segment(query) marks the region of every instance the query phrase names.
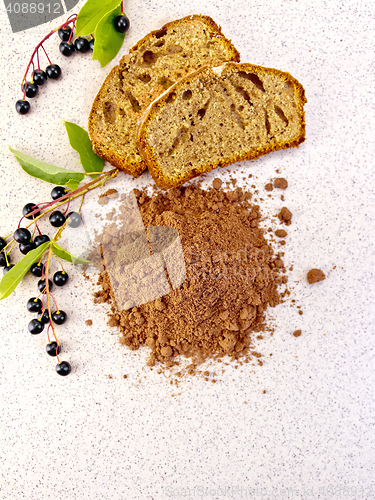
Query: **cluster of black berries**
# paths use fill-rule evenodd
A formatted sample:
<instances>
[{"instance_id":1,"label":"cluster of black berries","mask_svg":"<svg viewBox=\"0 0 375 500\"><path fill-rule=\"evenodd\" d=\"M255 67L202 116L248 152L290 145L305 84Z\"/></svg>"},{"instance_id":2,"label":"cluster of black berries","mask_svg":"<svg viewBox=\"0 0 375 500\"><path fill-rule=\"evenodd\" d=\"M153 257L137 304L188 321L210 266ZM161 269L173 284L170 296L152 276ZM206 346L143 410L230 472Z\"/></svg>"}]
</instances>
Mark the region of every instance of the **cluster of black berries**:
<instances>
[{"instance_id":1,"label":"cluster of black berries","mask_svg":"<svg viewBox=\"0 0 375 500\"><path fill-rule=\"evenodd\" d=\"M82 53L86 53L94 48L94 37L90 41L85 38L81 37L76 38L73 44L72 39L73 35L71 27L67 25L62 28L58 29L58 34L61 40L59 47L61 54L67 57L71 56L75 51Z\"/></svg>"},{"instance_id":2,"label":"cluster of black berries","mask_svg":"<svg viewBox=\"0 0 375 500\"><path fill-rule=\"evenodd\" d=\"M46 281L43 277L45 265L40 262L36 262L30 268L31 274L39 278L37 286L40 294L43 294L43 300L37 297L30 298L27 303L27 309L31 312L35 312L39 314L38 318L30 321L28 327L30 333L34 335L42 332L46 324L54 323L60 325L66 321L67 317L66 313L61 310L49 313L46 302ZM14 240L18 243L20 251L25 255L32 250L44 243L50 241L49 235L43 234L36 236L33 241L30 231L26 228L18 228L13 235ZM65 222L68 217L70 219L69 226L75 228L79 226L81 222L81 217L79 213L75 212L71 212L65 216L61 211L55 211L51 213L49 220L53 227L61 227ZM4 276L14 265L10 264L9 252L2 251L7 245L6 241L0 237L0 266L4 267L3 272ZM53 282L48 279L48 293L52 290L53 285L60 287L65 285L69 278L67 273L63 270L55 273L53 277ZM24 217L28 219L32 219L40 215L40 208L34 203L28 203L23 208L22 212ZM53 341L46 345L46 352L51 356L56 356L60 353L61 347L57 342ZM58 363L56 366L57 373L64 376L70 374L71 368L68 362L64 361ZM67 190L61 186L55 186L50 193L53 200L58 200L66 194Z\"/></svg>"}]
</instances>

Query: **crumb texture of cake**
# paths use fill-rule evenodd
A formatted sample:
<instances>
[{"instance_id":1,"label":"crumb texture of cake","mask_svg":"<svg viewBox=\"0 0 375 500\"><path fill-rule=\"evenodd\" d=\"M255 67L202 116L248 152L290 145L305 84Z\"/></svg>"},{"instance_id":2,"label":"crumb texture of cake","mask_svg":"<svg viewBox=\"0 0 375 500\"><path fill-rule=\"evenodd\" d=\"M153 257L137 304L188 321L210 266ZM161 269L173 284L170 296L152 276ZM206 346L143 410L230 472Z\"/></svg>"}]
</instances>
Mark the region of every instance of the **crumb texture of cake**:
<instances>
[{"instance_id":1,"label":"crumb texture of cake","mask_svg":"<svg viewBox=\"0 0 375 500\"><path fill-rule=\"evenodd\" d=\"M116 167L136 176L140 175L146 166L137 146L137 122L150 104L180 78L206 65L217 65L226 61L239 61L240 57L238 52L227 38L223 35L219 26L209 16L193 15L168 23L160 29L147 35L131 49L129 55L124 56L108 75L94 101L89 118L88 129L95 153Z\"/></svg>"},{"instance_id":2,"label":"crumb texture of cake","mask_svg":"<svg viewBox=\"0 0 375 500\"><path fill-rule=\"evenodd\" d=\"M220 166L226 166L240 160L251 160L275 150L298 146L305 140L305 121L303 105L307 102L302 85L288 73L247 63L239 63L228 62L218 68L205 67L181 79L150 106L139 129L139 146L152 176L159 187L168 188L177 186L193 178Z\"/></svg>"}]
</instances>

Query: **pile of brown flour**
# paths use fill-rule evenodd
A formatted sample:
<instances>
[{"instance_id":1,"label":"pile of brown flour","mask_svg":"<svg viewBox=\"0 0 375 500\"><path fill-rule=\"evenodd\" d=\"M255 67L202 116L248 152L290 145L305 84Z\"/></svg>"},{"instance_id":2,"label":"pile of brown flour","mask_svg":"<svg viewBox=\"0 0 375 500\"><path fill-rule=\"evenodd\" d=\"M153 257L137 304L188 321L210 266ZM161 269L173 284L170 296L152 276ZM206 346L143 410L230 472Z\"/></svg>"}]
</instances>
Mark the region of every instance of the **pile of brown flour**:
<instances>
[{"instance_id":1,"label":"pile of brown flour","mask_svg":"<svg viewBox=\"0 0 375 500\"><path fill-rule=\"evenodd\" d=\"M178 355L191 356L193 364L203 362L205 358L227 354L236 359L242 356L261 356L253 350L255 337L265 329L265 311L268 306L274 307L282 300L277 286L287 281L283 262L280 255L276 255L264 236L264 230L258 226L261 216L258 206L251 203L251 194L238 189L230 192L223 191L215 178L214 187L206 191L195 185L172 189L168 192L150 197L136 189L136 195L144 226L169 226L177 229L181 240L186 269L186 279L181 286L160 298L142 305L119 311L108 274L105 267L99 278L102 289L96 293L96 301L112 303L109 326L119 326L121 333L121 342L134 351L145 343L152 351L147 365L152 366L158 361L172 367ZM107 262L115 258L122 243L114 229L106 232L101 242Z\"/></svg>"}]
</instances>

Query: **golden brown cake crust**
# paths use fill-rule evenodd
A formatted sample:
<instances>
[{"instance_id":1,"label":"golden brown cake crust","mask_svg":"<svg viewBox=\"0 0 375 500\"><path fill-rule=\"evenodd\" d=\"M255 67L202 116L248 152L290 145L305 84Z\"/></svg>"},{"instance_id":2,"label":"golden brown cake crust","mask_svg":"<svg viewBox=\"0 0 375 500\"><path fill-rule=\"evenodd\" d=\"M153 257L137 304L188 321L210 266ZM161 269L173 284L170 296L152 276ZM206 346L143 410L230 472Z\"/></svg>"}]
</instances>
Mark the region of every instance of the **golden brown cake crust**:
<instances>
[{"instance_id":1,"label":"golden brown cake crust","mask_svg":"<svg viewBox=\"0 0 375 500\"><path fill-rule=\"evenodd\" d=\"M123 74L123 70L127 70L128 63L133 55L141 54L145 49L152 48L154 42L164 37L164 32L170 32L179 27L188 26L194 27L196 23L202 24L209 32L215 43L219 41L223 54L213 54L210 60L218 62L227 60L240 61L240 54L231 43L221 32L221 27L214 22L209 16L193 15L167 23L159 29L152 31L135 44L129 51L129 55L123 56L118 65L111 70L98 93L93 103L88 122L89 133L95 153L116 167L137 177L147 168L142 156L138 151L131 156L127 152L128 148L117 145L118 140L115 136L113 127L99 126L103 116L106 112L106 101L111 90L115 84L121 89ZM158 94L154 95L147 101L147 83L145 89L144 109L140 109L141 113L165 88L164 86ZM136 121L133 116L134 138L130 137L130 144L136 149ZM112 111L109 104L108 114L116 115L118 110ZM166 71L166 81L168 82L168 75ZM195 71L197 65L190 70ZM116 103L112 103L114 109ZM208 63L204 61L202 65Z\"/></svg>"},{"instance_id":2,"label":"golden brown cake crust","mask_svg":"<svg viewBox=\"0 0 375 500\"><path fill-rule=\"evenodd\" d=\"M215 168L227 166L238 161L255 159L272 151L294 147L298 147L305 139L305 118L303 106L307 101L303 86L293 77L288 73L272 68L265 68L247 63L237 63L229 62L217 68L205 67L178 81L150 105L144 116L138 132L138 145L150 172L157 185L164 188L174 187ZM298 132L288 140L280 140L274 139L268 144L259 145L259 147L252 147L238 154L217 159L213 161L209 160L203 164L193 164L191 170L172 174L168 173L158 150L158 144L152 145L150 138L150 129L159 114L171 101L171 96L180 94L194 82L204 81L205 78L214 78L220 75L227 75L233 72L251 72L272 75L284 82L293 90L298 126Z\"/></svg>"}]
</instances>

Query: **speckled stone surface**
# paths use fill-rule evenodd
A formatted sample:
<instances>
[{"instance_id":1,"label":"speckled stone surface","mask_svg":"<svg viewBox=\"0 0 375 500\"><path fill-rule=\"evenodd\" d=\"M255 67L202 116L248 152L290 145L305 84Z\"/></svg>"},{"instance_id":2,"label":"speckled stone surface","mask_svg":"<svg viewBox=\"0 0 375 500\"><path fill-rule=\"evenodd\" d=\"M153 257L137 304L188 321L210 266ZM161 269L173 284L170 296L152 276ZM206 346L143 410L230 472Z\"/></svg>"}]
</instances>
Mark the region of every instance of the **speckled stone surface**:
<instances>
[{"instance_id":1,"label":"speckled stone surface","mask_svg":"<svg viewBox=\"0 0 375 500\"><path fill-rule=\"evenodd\" d=\"M26 329L30 317L25 305L36 285L29 276L11 297L0 303L1 330L0 355L0 498L6 500L75 500L162 500L170 498L301 498L371 498L375 493L374 387L375 263L374 250L375 196L374 1L304 1L191 0L187 2L147 0L126 2L125 9L132 24L121 53L125 53L141 36L170 20L197 12L212 16L241 53L242 60L288 71L303 83L308 100L306 107L307 139L301 148L274 153L251 163L241 163L206 177L209 183L218 174L224 181L253 174L246 185L255 187L264 200L264 213L272 215L269 227L278 228L275 216L283 204L294 212L285 247L285 261L294 268L290 275L291 299L269 313L275 327L274 335L260 342L264 365L225 366L224 374L216 363L209 366L210 373L216 372L216 385L199 377L183 378L177 387L169 383L168 377L146 367L147 350L131 352L118 344L117 333L106 325L105 307L92 305L92 286L74 268L68 288L55 292L61 308L69 314L69 321L58 329L63 348L62 359L68 359L74 369L68 378L58 377L54 370L55 361L45 353L46 335L31 336ZM91 103L114 61L103 70L91 57L76 54L69 60L59 55L57 35L46 46L52 60L62 66L63 78L42 88L29 115L22 117L16 114L13 103L20 97L19 85L33 46L60 21L12 35L3 4L1 8L1 137L0 164L1 180L0 233L5 236L15 228L25 202L48 200L51 187L25 175L7 149L9 145L30 155L61 166L79 169L77 154L69 147L62 120L67 120L86 127ZM283 203L275 193L269 199L263 185L276 176L276 168L290 182ZM152 184L147 174L135 181L122 174L112 185L123 189ZM305 276L311 267L322 268L328 279L310 287ZM97 194L87 199L96 207ZM93 319L93 326L86 326L86 319ZM300 338L291 334L301 328ZM299 316L297 306L305 313Z\"/></svg>"}]
</instances>

